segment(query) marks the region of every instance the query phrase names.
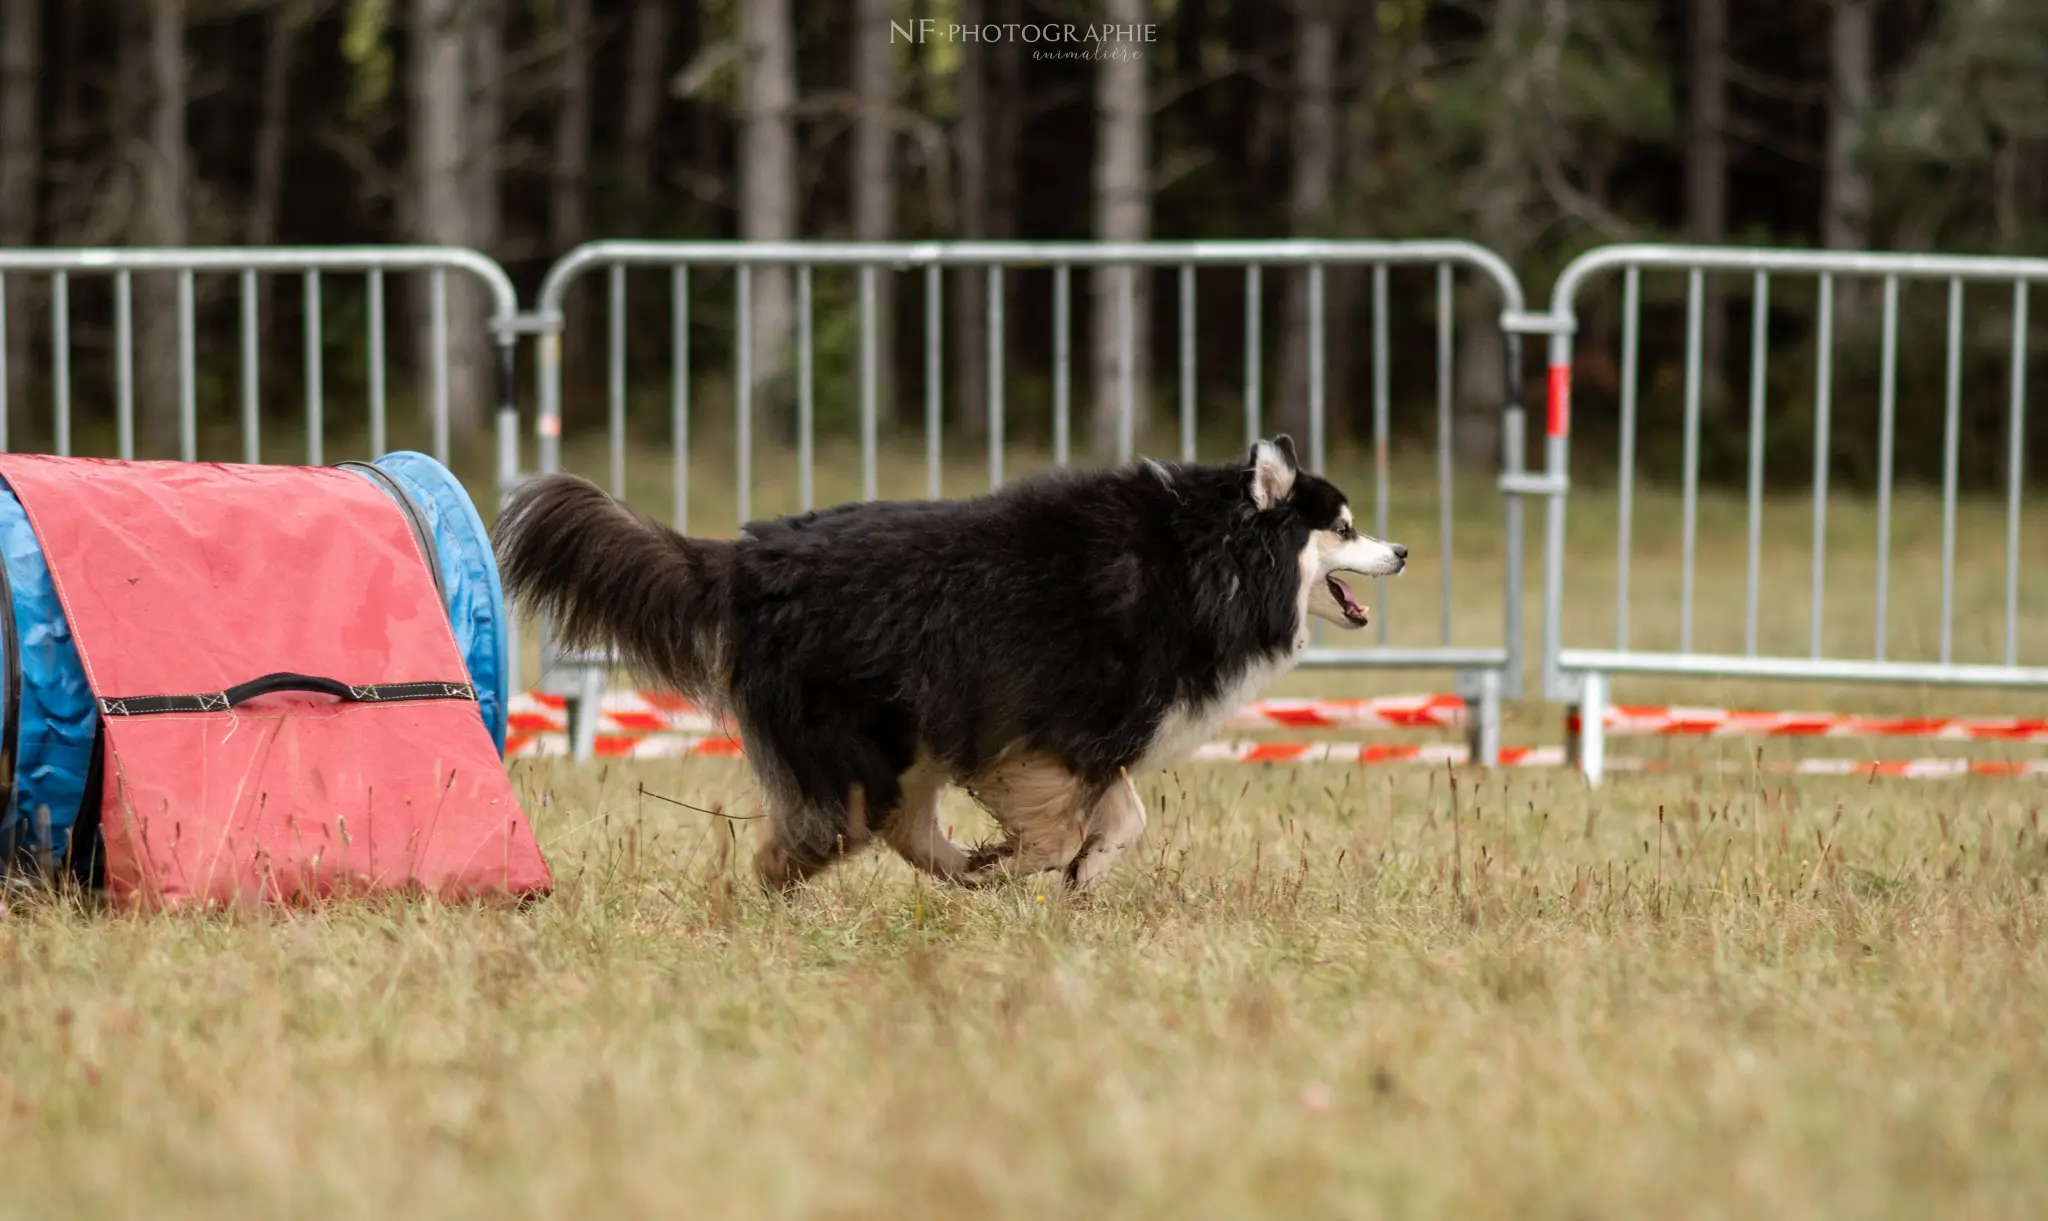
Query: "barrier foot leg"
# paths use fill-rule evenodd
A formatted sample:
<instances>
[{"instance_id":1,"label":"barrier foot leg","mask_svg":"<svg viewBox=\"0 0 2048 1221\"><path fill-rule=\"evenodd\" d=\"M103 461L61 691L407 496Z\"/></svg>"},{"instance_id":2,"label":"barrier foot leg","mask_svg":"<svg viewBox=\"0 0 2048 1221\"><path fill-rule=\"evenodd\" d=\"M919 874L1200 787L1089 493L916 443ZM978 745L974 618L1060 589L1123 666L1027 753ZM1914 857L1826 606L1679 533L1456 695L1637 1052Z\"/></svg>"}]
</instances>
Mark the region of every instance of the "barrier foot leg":
<instances>
[{"instance_id":1,"label":"barrier foot leg","mask_svg":"<svg viewBox=\"0 0 2048 1221\"><path fill-rule=\"evenodd\" d=\"M1584 675L1581 700L1578 707L1577 762L1581 773L1590 785L1597 787L1603 778L1605 762L1605 715L1608 705L1608 679L1604 673L1592 672Z\"/></svg>"},{"instance_id":2,"label":"barrier foot leg","mask_svg":"<svg viewBox=\"0 0 2048 1221\"><path fill-rule=\"evenodd\" d=\"M594 757L595 743L606 674L598 665L589 665L582 672L575 697L570 702L572 760L579 763L588 762Z\"/></svg>"},{"instance_id":3,"label":"barrier foot leg","mask_svg":"<svg viewBox=\"0 0 2048 1221\"><path fill-rule=\"evenodd\" d=\"M1499 765L1501 745L1501 695L1502 681L1500 672L1489 670L1470 675L1463 694L1467 704L1466 721L1467 740L1470 762L1490 769Z\"/></svg>"}]
</instances>

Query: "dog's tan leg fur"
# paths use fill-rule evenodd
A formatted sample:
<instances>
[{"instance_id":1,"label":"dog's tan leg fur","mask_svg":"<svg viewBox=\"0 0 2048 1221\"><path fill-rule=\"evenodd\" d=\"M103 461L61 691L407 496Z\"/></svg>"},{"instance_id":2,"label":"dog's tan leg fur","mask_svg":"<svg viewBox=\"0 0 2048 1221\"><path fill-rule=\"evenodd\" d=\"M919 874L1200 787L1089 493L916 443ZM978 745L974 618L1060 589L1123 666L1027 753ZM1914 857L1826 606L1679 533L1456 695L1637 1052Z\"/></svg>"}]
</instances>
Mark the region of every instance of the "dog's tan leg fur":
<instances>
[{"instance_id":1,"label":"dog's tan leg fur","mask_svg":"<svg viewBox=\"0 0 2048 1221\"><path fill-rule=\"evenodd\" d=\"M947 835L939 816L939 799L947 780L945 774L921 758L901 779L903 803L900 809L886 821L879 833L879 837L914 867L942 878L957 879L968 871L969 851Z\"/></svg>"},{"instance_id":2,"label":"dog's tan leg fur","mask_svg":"<svg viewBox=\"0 0 2048 1221\"><path fill-rule=\"evenodd\" d=\"M1084 892L1093 888L1109 870L1117 858L1140 838L1147 824L1146 811L1129 776L1126 772L1120 782L1103 795L1090 813L1087 843L1073 867L1072 882L1075 890Z\"/></svg>"},{"instance_id":3,"label":"dog's tan leg fur","mask_svg":"<svg viewBox=\"0 0 2048 1221\"><path fill-rule=\"evenodd\" d=\"M1024 753L1002 761L972 779L967 787L1003 828L1008 842L998 851L977 853L978 861L967 877L971 880L999 869L1016 876L1067 867L1080 851L1087 835L1082 782L1060 763L1045 755Z\"/></svg>"}]
</instances>

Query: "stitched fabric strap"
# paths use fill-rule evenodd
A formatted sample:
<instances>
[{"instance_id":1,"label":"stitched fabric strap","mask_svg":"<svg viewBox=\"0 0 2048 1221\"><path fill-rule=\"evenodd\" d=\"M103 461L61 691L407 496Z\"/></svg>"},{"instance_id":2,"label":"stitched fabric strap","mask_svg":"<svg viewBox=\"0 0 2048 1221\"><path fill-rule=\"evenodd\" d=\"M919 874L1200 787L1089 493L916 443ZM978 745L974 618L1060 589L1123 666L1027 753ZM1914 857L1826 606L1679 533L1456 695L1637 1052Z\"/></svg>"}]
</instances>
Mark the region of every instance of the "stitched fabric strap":
<instances>
[{"instance_id":1,"label":"stitched fabric strap","mask_svg":"<svg viewBox=\"0 0 2048 1221\"><path fill-rule=\"evenodd\" d=\"M222 691L196 694L100 697L99 704L103 717L224 711L262 695L280 691L305 691L329 695L346 702L375 703L434 700L477 700L474 688L467 682L430 681L356 685L322 677L282 672L266 675Z\"/></svg>"}]
</instances>

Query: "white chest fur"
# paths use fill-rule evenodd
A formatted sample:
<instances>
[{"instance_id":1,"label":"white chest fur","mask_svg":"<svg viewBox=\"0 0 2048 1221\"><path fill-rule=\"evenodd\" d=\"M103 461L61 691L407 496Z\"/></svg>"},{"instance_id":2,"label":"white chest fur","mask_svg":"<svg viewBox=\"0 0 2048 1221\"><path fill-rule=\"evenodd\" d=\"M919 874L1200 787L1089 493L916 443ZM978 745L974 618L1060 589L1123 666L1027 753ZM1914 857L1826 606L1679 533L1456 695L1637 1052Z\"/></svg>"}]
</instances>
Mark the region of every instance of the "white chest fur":
<instances>
[{"instance_id":1,"label":"white chest fur","mask_svg":"<svg viewBox=\"0 0 2048 1221\"><path fill-rule=\"evenodd\" d=\"M1195 749L1212 738L1241 705L1258 697L1273 681L1294 668L1309 643L1308 606L1310 591L1319 574L1315 540L1311 538L1298 557L1299 576L1296 597L1293 650L1255 661L1211 701L1178 703L1169 709L1135 770L1144 773L1159 771L1185 760Z\"/></svg>"},{"instance_id":2,"label":"white chest fur","mask_svg":"<svg viewBox=\"0 0 2048 1221\"><path fill-rule=\"evenodd\" d=\"M1168 710L1145 753L1134 770L1143 773L1159 771L1184 761L1197 747L1212 739L1239 707L1260 695L1271 682L1293 668L1299 657L1298 651L1274 656L1252 664L1236 681L1225 686L1213 700L1177 703Z\"/></svg>"}]
</instances>

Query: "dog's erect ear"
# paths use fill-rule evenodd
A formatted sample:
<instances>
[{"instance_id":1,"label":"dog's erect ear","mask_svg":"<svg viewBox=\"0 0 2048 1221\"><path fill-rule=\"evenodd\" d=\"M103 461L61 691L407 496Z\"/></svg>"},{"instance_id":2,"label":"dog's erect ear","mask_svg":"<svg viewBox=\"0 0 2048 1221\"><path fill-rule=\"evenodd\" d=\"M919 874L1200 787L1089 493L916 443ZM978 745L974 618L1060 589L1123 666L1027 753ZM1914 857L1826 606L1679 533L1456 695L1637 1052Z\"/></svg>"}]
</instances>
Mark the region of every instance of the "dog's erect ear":
<instances>
[{"instance_id":1,"label":"dog's erect ear","mask_svg":"<svg viewBox=\"0 0 2048 1221\"><path fill-rule=\"evenodd\" d=\"M1248 495L1257 510L1266 510L1286 499L1293 489L1298 468L1292 441L1282 433L1273 442L1259 441L1252 446L1248 455L1247 482Z\"/></svg>"}]
</instances>

